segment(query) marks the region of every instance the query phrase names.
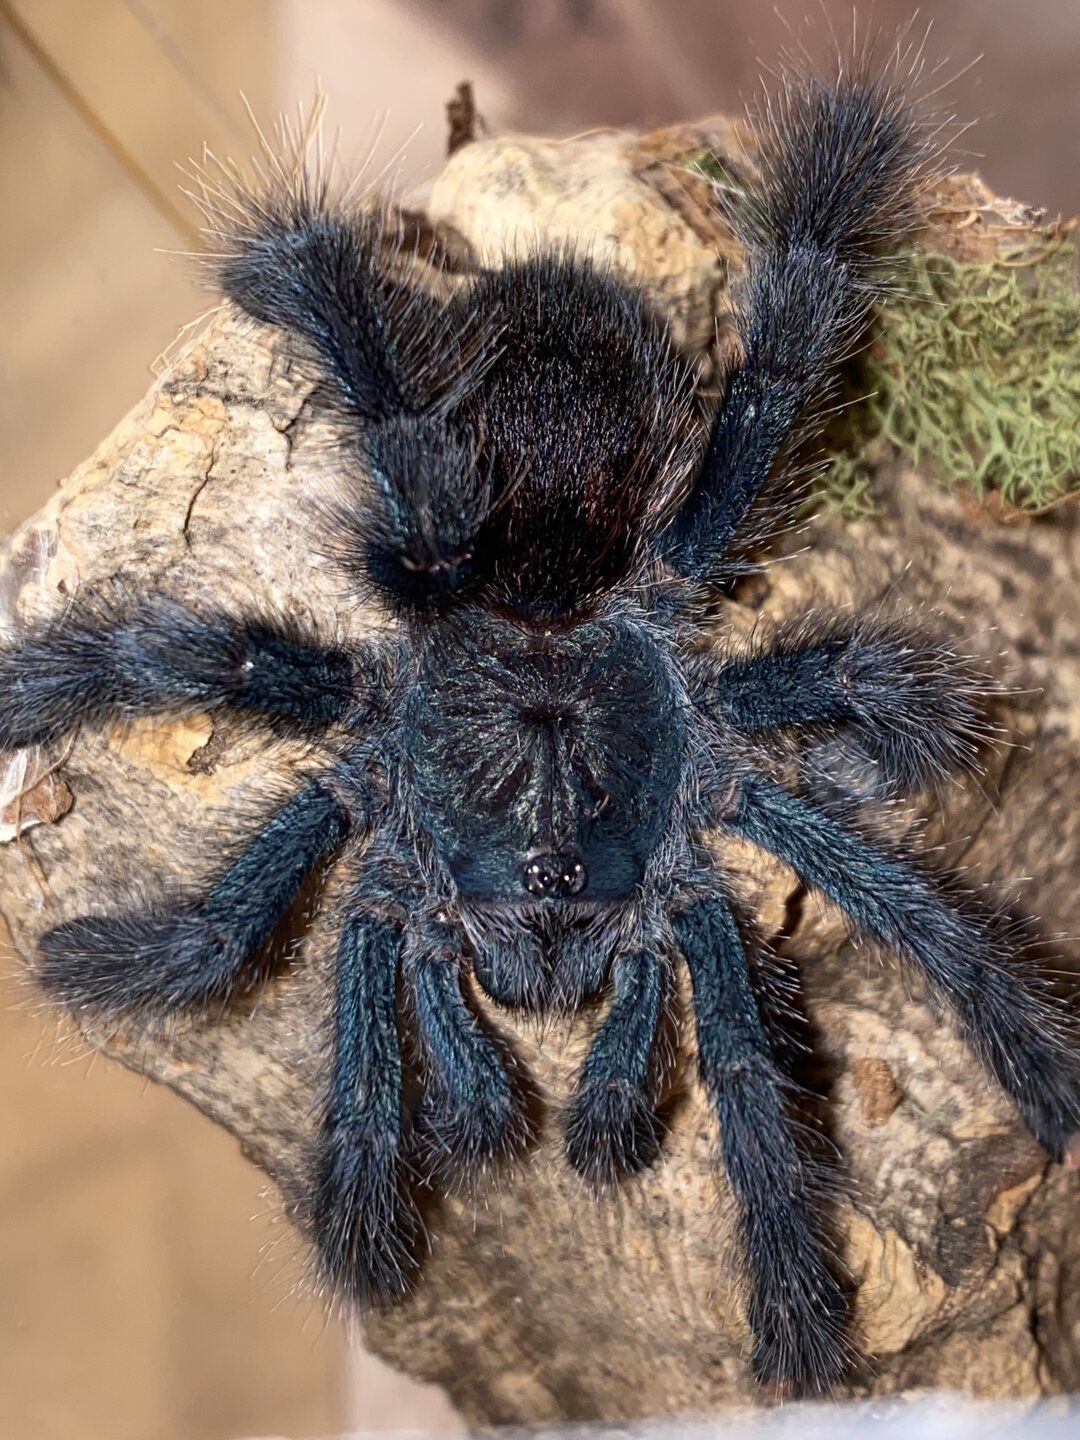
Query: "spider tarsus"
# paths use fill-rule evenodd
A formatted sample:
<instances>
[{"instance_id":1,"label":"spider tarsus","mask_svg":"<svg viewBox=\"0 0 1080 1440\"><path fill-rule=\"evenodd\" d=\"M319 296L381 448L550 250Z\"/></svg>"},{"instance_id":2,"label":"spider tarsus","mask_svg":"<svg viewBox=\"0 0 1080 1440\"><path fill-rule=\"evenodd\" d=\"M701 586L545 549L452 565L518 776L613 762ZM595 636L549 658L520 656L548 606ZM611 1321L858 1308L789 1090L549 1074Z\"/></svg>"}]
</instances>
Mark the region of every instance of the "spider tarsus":
<instances>
[{"instance_id":1,"label":"spider tarsus","mask_svg":"<svg viewBox=\"0 0 1080 1440\"><path fill-rule=\"evenodd\" d=\"M51 929L39 938L34 973L37 983L58 1002L70 1008L104 1014L137 1011L160 1017L226 998L235 984L236 960L221 936L196 910L77 917Z\"/></svg>"},{"instance_id":2,"label":"spider tarsus","mask_svg":"<svg viewBox=\"0 0 1080 1440\"><path fill-rule=\"evenodd\" d=\"M934 643L901 628L875 627L867 623L857 641L847 646L840 668L856 736L877 764L882 782L896 793L910 795L924 787L978 767L982 750L995 733L983 707L993 688L989 676L969 659L955 655L943 642Z\"/></svg>"},{"instance_id":3,"label":"spider tarsus","mask_svg":"<svg viewBox=\"0 0 1080 1440\"><path fill-rule=\"evenodd\" d=\"M810 1258L805 1264L795 1264L785 1271L783 1288L780 1294L754 1292L747 1311L753 1338L751 1365L756 1378L793 1397L826 1395L850 1374L854 1358L848 1333L849 1325L848 1303L843 1288L827 1268Z\"/></svg>"},{"instance_id":4,"label":"spider tarsus","mask_svg":"<svg viewBox=\"0 0 1080 1440\"><path fill-rule=\"evenodd\" d=\"M1016 1098L1023 1123L1056 1163L1062 1163L1069 1169L1080 1168L1080 1163L1072 1163L1073 1154L1080 1160L1080 1069L1073 1054L1056 1053L1053 1044L1045 1049L1039 1039L1028 1043L1021 1052L1024 1069L1023 1085L1011 1084L998 1073L999 1084ZM986 1063L997 1073L1000 1063L991 1055L986 1057ZM978 1040L972 1039L973 1046L978 1049Z\"/></svg>"},{"instance_id":5,"label":"spider tarsus","mask_svg":"<svg viewBox=\"0 0 1080 1440\"><path fill-rule=\"evenodd\" d=\"M513 1095L480 1099L467 1103L456 1101L447 1096L436 1094L425 1098L416 1117L416 1134L425 1174L444 1183L451 1183L487 1166L503 1163L521 1151L532 1138L532 1129Z\"/></svg>"},{"instance_id":6,"label":"spider tarsus","mask_svg":"<svg viewBox=\"0 0 1080 1440\"><path fill-rule=\"evenodd\" d=\"M625 1080L597 1080L582 1086L568 1104L564 1126L565 1152L569 1163L578 1173L598 1187L605 1187L647 1169L661 1156L664 1125L649 1096L638 1087Z\"/></svg>"},{"instance_id":7,"label":"spider tarsus","mask_svg":"<svg viewBox=\"0 0 1080 1440\"><path fill-rule=\"evenodd\" d=\"M977 766L983 749L996 733L983 708L995 689L990 676L979 665L907 617L880 618L827 613L808 616L783 626L742 653L720 663L701 661L694 681L697 702L720 715L739 732L754 734L786 725L828 735L828 742L843 760L847 741L850 761L857 762L859 750L873 768L873 790L885 799L890 794L910 794Z\"/></svg>"},{"instance_id":8,"label":"spider tarsus","mask_svg":"<svg viewBox=\"0 0 1080 1440\"><path fill-rule=\"evenodd\" d=\"M426 1237L422 1219L409 1191L396 1135L343 1124L327 1128L319 1160L312 1204L312 1229L321 1270L333 1290L361 1309L406 1295L416 1278Z\"/></svg>"}]
</instances>

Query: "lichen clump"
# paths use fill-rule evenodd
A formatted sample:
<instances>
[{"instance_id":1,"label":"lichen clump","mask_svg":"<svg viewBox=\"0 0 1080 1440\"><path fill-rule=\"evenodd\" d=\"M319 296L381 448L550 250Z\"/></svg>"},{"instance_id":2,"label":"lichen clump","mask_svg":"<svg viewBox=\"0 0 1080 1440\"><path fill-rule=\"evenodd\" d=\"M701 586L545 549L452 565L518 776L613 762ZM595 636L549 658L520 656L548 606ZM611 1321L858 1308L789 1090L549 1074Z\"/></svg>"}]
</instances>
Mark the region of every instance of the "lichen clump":
<instances>
[{"instance_id":1,"label":"lichen clump","mask_svg":"<svg viewBox=\"0 0 1080 1440\"><path fill-rule=\"evenodd\" d=\"M963 260L947 254L916 252L904 270L901 293L883 311L876 340L856 361L849 379L852 400L828 438L834 459L820 481L823 498L850 514L872 511L872 472L890 448L942 485L962 491L1005 512L1037 512L1080 494L1080 299L1075 242L1063 234L1038 253L1005 249L990 261Z\"/></svg>"}]
</instances>

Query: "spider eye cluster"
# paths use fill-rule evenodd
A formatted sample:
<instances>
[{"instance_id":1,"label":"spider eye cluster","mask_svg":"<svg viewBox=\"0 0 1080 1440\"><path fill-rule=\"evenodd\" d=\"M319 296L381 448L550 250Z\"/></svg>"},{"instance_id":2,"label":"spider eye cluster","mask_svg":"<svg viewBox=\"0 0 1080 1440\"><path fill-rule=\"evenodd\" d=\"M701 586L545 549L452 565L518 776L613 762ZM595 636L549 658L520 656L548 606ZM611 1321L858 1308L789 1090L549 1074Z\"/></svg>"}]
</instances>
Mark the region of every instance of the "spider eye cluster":
<instances>
[{"instance_id":1,"label":"spider eye cluster","mask_svg":"<svg viewBox=\"0 0 1080 1440\"><path fill-rule=\"evenodd\" d=\"M587 869L578 852L571 851L563 853L550 853L536 856L527 861L522 869L522 882L528 894L541 898L572 898L585 892L588 881Z\"/></svg>"}]
</instances>

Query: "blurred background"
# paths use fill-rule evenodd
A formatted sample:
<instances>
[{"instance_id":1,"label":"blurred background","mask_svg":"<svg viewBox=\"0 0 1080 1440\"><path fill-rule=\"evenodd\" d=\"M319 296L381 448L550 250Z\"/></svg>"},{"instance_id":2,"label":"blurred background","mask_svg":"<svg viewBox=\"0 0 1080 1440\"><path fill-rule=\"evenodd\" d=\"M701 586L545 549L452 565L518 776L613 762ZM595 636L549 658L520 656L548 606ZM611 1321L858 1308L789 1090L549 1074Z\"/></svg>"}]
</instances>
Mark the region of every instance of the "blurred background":
<instances>
[{"instance_id":1,"label":"blurred background","mask_svg":"<svg viewBox=\"0 0 1080 1440\"><path fill-rule=\"evenodd\" d=\"M647 127L737 106L795 26L812 46L851 29L849 0L645 0L0 0L0 532L27 517L145 391L154 359L209 302L175 253L194 249L197 218L181 193L177 166L208 144L217 154L248 155L253 135L239 93L262 118L326 92L342 155L391 163L405 185L420 188L437 172L445 147L444 105L461 79L472 79L479 109L491 126L561 134L601 123ZM447 1428L455 1422L439 1397L386 1372L311 1301L295 1295L295 1248L256 1172L227 1138L169 1094L57 1044L55 1022L35 1009L5 956L0 984L0 1440L219 1440L250 1435L318 1435L349 1429ZM914 31L932 25L927 53L948 63L950 108L979 125L962 140L968 157L1000 191L1067 213L1080 212L1080 6L1073 0L923 0ZM855 0L859 29L892 30L912 19L913 0Z\"/></svg>"}]
</instances>

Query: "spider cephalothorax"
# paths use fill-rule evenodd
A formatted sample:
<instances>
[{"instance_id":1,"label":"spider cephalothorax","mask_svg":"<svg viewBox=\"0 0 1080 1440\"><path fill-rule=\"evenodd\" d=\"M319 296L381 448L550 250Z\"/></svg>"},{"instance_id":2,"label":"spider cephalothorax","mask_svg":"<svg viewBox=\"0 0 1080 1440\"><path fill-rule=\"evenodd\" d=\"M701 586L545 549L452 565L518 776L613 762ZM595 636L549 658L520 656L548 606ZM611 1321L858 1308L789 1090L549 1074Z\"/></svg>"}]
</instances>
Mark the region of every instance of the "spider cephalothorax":
<instances>
[{"instance_id":1,"label":"spider cephalothorax","mask_svg":"<svg viewBox=\"0 0 1080 1440\"><path fill-rule=\"evenodd\" d=\"M417 799L462 900L514 905L527 899L612 904L630 901L645 879L647 866L667 827L685 763L684 700L676 675L655 641L629 617L586 620L564 635L538 632L490 619L458 636L436 632L434 649L425 654L409 720L408 761ZM483 750L474 745L478 732L489 738Z\"/></svg>"},{"instance_id":2,"label":"spider cephalothorax","mask_svg":"<svg viewBox=\"0 0 1080 1440\"><path fill-rule=\"evenodd\" d=\"M875 793L905 794L976 759L983 680L944 646L901 622L819 614L771 640L720 653L701 649L701 589L732 574L731 554L794 432L813 416L887 280L883 259L913 222L932 149L924 127L889 83L841 71L836 81L794 80L760 125L759 185L730 211L748 254L734 309L740 346L709 424L698 419L693 375L638 292L599 267L568 254L505 261L439 300L411 286L375 212L335 207L304 178L270 195L239 191L217 210L223 290L257 322L287 330L319 365L344 493L327 543L351 579L397 617L393 640L334 647L277 620L190 609L160 595L138 604L85 598L0 653L0 745L52 742L79 724L178 709L234 707L325 741L324 759L235 851L200 895L115 914L79 914L41 936L36 976L46 991L75 1008L160 1017L225 1001L256 973L259 951L316 866L333 860L348 876L338 930L331 1077L307 1211L323 1274L339 1293L362 1302L400 1293L414 1278L421 1227L412 1190L419 1148L429 1176L462 1174L515 1147L530 1126L505 1052L465 999L467 969L495 1003L545 1012L609 990L607 1008L565 1112L566 1158L587 1178L606 1185L658 1159L668 1002L680 964L690 971L699 1076L716 1109L722 1163L738 1205L755 1373L794 1385L825 1386L845 1368L845 1300L825 1242L752 961L706 835L719 827L779 857L846 914L857 932L898 954L942 1001L1039 1140L1059 1155L1080 1126L1080 1064L1072 1022L980 917L950 903L909 859L872 842L836 810L760 768L761 737L845 735L875 769ZM421 1099L403 1081L400 1003L407 1006L425 1061Z\"/></svg>"}]
</instances>

